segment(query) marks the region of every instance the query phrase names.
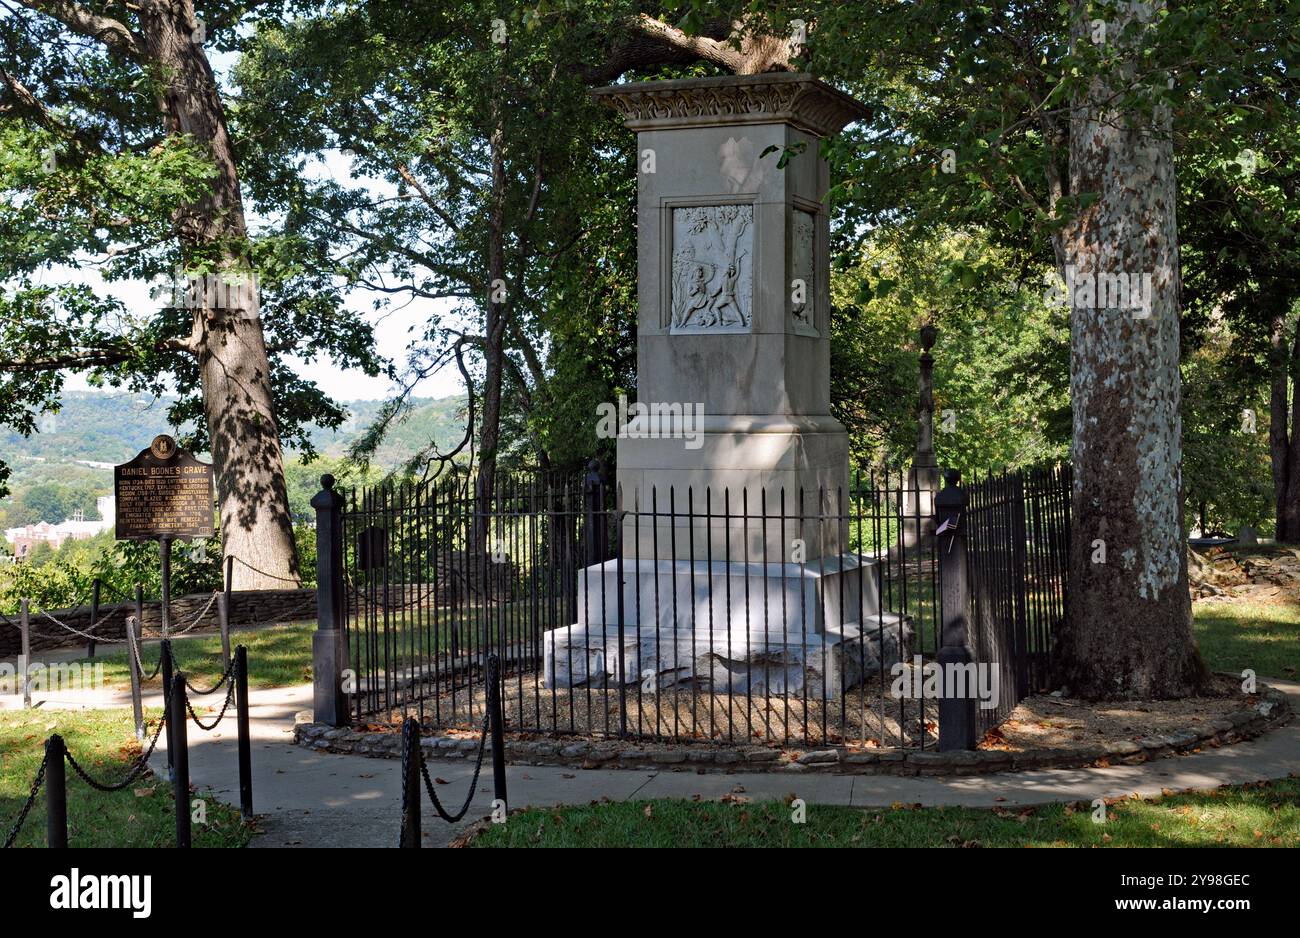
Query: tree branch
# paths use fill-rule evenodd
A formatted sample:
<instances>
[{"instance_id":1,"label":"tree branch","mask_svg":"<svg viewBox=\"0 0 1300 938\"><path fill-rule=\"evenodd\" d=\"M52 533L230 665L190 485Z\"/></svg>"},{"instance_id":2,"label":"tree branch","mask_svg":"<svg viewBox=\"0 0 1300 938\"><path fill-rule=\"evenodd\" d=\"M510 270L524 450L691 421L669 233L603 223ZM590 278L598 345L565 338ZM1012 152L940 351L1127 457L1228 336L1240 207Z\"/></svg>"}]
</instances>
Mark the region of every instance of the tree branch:
<instances>
[{"instance_id":1,"label":"tree branch","mask_svg":"<svg viewBox=\"0 0 1300 938\"><path fill-rule=\"evenodd\" d=\"M144 39L118 20L97 14L74 0L19 0L24 6L52 17L77 33L99 41L118 54L141 61L148 60L150 56Z\"/></svg>"}]
</instances>

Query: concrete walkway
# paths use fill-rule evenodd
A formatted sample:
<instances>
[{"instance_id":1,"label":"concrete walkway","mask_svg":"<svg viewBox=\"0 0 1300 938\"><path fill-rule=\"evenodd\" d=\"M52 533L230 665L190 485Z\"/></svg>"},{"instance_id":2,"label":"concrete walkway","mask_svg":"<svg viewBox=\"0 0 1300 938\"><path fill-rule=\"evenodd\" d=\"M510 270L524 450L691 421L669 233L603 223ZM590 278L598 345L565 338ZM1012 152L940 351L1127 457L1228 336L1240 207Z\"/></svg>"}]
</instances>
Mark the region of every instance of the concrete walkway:
<instances>
[{"instance_id":1,"label":"concrete walkway","mask_svg":"<svg viewBox=\"0 0 1300 938\"><path fill-rule=\"evenodd\" d=\"M696 774L692 771L584 770L558 767L510 766L507 772L511 808L586 803L596 799L718 798L741 787L752 800L781 799L792 794L810 803L864 807L887 806L895 802L980 807L1033 805L1129 795L1155 796L1163 789L1207 789L1226 784L1280 778L1300 771L1300 721L1294 721L1254 741L1139 765L950 777L795 775L775 773ZM254 804L263 832L251 844L256 847L396 847L400 818L400 761L315 752L292 744L294 714L311 708L311 686L252 691L250 697ZM239 804L234 714L209 733L189 723L190 776L197 789L209 789L221 800ZM492 797L490 766L486 766L466 821L453 827L438 819L426 798L423 811L426 846L444 846L469 823L490 813ZM472 761L430 761L430 775L448 782L439 786L439 797L454 810L464 799L472 772ZM129 697L108 693L91 700L74 693L48 699L46 707L129 706ZM1300 711L1300 683L1270 679L1266 681L1290 695L1292 707ZM155 683L145 703L161 707L160 691ZM161 772L166 762L161 742L153 764Z\"/></svg>"}]
</instances>

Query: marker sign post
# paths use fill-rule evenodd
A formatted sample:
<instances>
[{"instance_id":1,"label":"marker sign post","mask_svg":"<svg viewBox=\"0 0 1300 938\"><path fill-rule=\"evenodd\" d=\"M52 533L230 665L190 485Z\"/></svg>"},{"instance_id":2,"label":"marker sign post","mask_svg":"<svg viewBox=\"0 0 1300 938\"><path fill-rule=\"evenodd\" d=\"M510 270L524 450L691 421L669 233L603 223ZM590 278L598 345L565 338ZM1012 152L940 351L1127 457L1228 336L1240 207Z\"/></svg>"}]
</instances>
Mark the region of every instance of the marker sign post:
<instances>
[{"instance_id":1,"label":"marker sign post","mask_svg":"<svg viewBox=\"0 0 1300 938\"><path fill-rule=\"evenodd\" d=\"M213 536L213 485L212 466L199 461L191 454L180 449L172 437L160 435L133 459L114 468L115 512L116 539L121 540L159 540L161 561L163 634L167 635L170 625L170 557L172 540Z\"/></svg>"}]
</instances>

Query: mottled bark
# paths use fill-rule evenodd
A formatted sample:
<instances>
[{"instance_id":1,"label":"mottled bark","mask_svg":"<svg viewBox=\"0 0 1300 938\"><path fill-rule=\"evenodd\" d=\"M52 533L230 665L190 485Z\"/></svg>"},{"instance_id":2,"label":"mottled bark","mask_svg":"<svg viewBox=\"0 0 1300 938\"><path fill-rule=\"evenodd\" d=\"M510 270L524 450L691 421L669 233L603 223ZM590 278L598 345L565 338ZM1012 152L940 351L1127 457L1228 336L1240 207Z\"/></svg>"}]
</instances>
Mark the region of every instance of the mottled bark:
<instances>
[{"instance_id":1,"label":"mottled bark","mask_svg":"<svg viewBox=\"0 0 1300 938\"><path fill-rule=\"evenodd\" d=\"M1290 419L1288 393L1291 382L1289 363L1286 311L1284 306L1274 311L1270 347L1270 404L1269 445L1275 509L1276 537L1282 541L1300 539L1300 532L1291 531L1287 508L1287 494L1292 473L1289 423Z\"/></svg>"},{"instance_id":2,"label":"mottled bark","mask_svg":"<svg viewBox=\"0 0 1300 938\"><path fill-rule=\"evenodd\" d=\"M236 589L282 588L297 582L298 570L264 335L257 309L196 309L189 348L197 360L216 476L224 554L236 556L233 582ZM205 199L178 207L174 226L187 265L203 260L219 269L241 269L246 230L237 169L217 84L202 45L193 38L199 26L191 0L144 3L139 14L147 58L163 79L162 111L169 133L189 135L207 148L218 172Z\"/></svg>"},{"instance_id":3,"label":"mottled bark","mask_svg":"<svg viewBox=\"0 0 1300 938\"><path fill-rule=\"evenodd\" d=\"M1290 360L1286 368L1287 376L1283 380L1283 394L1285 394L1285 382L1289 379L1291 390L1291 409L1286 451L1282 458L1285 483L1281 488L1278 515L1278 539L1289 542L1300 542L1300 323L1298 323L1292 336ZM1283 420L1285 420L1285 399L1283 401Z\"/></svg>"},{"instance_id":4,"label":"mottled bark","mask_svg":"<svg viewBox=\"0 0 1300 938\"><path fill-rule=\"evenodd\" d=\"M1092 699L1167 698L1193 694L1206 675L1192 637L1182 508L1179 343L1179 281L1171 120L1168 108L1158 105L1149 113L1115 110L1113 95L1136 76L1132 55L1119 73L1094 78L1073 102L1070 130L1070 192L1098 194L1097 201L1077 214L1062 233L1061 243L1079 289L1071 297L1071 380L1074 482L1068 620L1059 637L1056 660L1060 679L1076 694ZM1085 290L1090 275L1122 273L1150 276L1149 308L1133 308ZM1151 21L1156 4L1122 1L1107 31L1113 45L1140 42L1122 37L1126 24ZM1074 42L1088 42L1088 4L1074 0Z\"/></svg>"}]
</instances>

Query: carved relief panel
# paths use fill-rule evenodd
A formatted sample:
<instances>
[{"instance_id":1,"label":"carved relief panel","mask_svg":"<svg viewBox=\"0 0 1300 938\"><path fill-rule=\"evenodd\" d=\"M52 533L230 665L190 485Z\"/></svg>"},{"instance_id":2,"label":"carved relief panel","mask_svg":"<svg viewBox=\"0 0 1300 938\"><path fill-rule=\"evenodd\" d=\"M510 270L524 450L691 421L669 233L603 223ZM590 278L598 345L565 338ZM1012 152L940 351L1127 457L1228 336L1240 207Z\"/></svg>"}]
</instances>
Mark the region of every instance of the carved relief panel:
<instances>
[{"instance_id":1,"label":"carved relief panel","mask_svg":"<svg viewBox=\"0 0 1300 938\"><path fill-rule=\"evenodd\" d=\"M751 328L753 309L754 211L753 205L730 205L674 207L672 211L671 330L673 334L703 332L748 332Z\"/></svg>"}]
</instances>

